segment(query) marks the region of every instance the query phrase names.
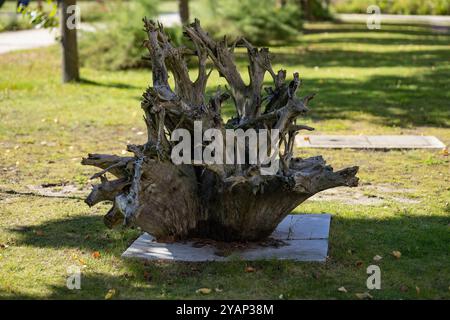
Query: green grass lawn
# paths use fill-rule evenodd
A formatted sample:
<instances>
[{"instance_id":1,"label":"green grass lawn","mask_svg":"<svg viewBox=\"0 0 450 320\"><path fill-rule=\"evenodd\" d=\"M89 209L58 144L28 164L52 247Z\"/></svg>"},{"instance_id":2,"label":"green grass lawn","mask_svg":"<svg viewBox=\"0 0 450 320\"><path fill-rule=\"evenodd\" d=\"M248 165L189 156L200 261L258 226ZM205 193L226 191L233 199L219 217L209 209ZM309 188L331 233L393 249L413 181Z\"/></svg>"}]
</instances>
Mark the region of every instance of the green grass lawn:
<instances>
[{"instance_id":1,"label":"green grass lawn","mask_svg":"<svg viewBox=\"0 0 450 320\"><path fill-rule=\"evenodd\" d=\"M296 299L301 298L354 299L356 293L366 292L366 267L372 264L380 265L382 289L369 292L376 299L450 299L450 209L449 158L440 151L407 151L297 150L300 156L322 154L336 169L352 165L360 165L361 187L350 190L372 201L331 198L325 201L307 201L294 211L298 213L332 213L329 258L326 263L297 263L286 261L210 263L146 263L121 259L120 255L140 233L136 230L108 230L101 219L108 209L107 204L89 208L82 200L89 185L88 177L96 170L79 165L81 158L90 152L122 154L127 142L142 143L144 126L139 105L140 95L150 82L150 70L106 72L83 68L83 83L60 85L60 60L58 47L0 55L0 298L24 298L103 299L110 288L116 290L115 298L209 298ZM448 145L450 138L450 36L436 35L423 28L383 26L382 31L372 32L354 25L309 24L305 33L296 44L273 48L275 68L283 66L291 74L297 70L305 82L300 94L318 92L305 123L314 126L319 134L414 134L435 135ZM32 195L35 188L47 183L76 186L77 190L59 199ZM82 267L81 290L68 290L66 286L67 268L73 265ZM213 72L209 86L210 93L223 81ZM201 297L195 291L203 287L222 289ZM243 54L238 57L240 69L247 70ZM400 260L390 255L395 249L402 253ZM233 109L228 104L225 114L230 117ZM255 267L255 272L245 273L246 266ZM384 257L378 262L372 261L375 254ZM348 290L347 294L336 290L342 286ZM92 257L98 250L100 258Z\"/></svg>"}]
</instances>

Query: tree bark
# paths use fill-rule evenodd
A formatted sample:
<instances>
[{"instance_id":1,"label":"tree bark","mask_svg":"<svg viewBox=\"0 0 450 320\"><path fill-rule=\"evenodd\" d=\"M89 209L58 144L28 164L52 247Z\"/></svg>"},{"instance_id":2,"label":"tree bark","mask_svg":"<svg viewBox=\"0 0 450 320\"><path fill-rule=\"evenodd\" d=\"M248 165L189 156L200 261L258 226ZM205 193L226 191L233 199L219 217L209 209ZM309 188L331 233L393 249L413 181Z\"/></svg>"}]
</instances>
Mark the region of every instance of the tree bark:
<instances>
[{"instance_id":1,"label":"tree bark","mask_svg":"<svg viewBox=\"0 0 450 320\"><path fill-rule=\"evenodd\" d=\"M143 19L148 38L144 45L149 50L152 66L153 85L144 92L141 104L147 129L147 142L143 145L130 145L126 148L135 155L126 157L98 154L90 154L81 164L94 166L103 169L91 178L101 178L101 183L95 186L86 201L90 206L102 201L113 201L113 208L105 215L105 224L110 228L121 224L136 226L160 239L172 240L194 238L208 238L224 241L257 241L269 236L286 215L311 196L323 190L339 186L355 187L358 183L357 167L350 167L336 172L319 156L305 159L294 157L295 136L299 130L315 130L311 127L295 123L309 110L308 104L314 97L313 93L300 98L296 94L301 84L298 73L294 73L292 80L287 81L285 69L274 73L267 48L258 49L242 38L229 43L226 37L219 41L214 40L202 29L198 20L184 27L185 34L192 43L194 50L173 46L162 25ZM170 158L175 146L170 134L176 129L182 129L195 136L194 121L202 122L203 132L212 127L225 135L227 129L240 130L253 129L259 133L264 133L263 129L279 133L280 140L269 142L279 147L279 169L269 175L263 174L263 163L250 163L247 157L245 163L198 163L190 156L188 163L176 164ZM206 69L208 59L227 82L227 91L221 91L219 87L214 95L205 94L209 73ZM246 49L249 62L249 84L245 83L234 62L234 50L238 46ZM225 123L221 116L222 102L230 99L236 108L236 115ZM191 80L186 60L195 56L198 63L198 74L196 80ZM263 89L264 77L268 73L273 81L272 87ZM203 142L199 146L202 152L211 146L212 142ZM244 152L247 156L252 150L250 144L246 142ZM175 86L169 84L169 72L173 75ZM108 179L107 175L114 176L114 180Z\"/></svg>"},{"instance_id":2,"label":"tree bark","mask_svg":"<svg viewBox=\"0 0 450 320\"><path fill-rule=\"evenodd\" d=\"M70 16L74 12L68 12L68 8L71 6L76 5L76 0L62 0L60 3L60 20L61 36L62 58L62 80L64 83L73 81L77 81L80 79L79 72L79 60L78 56L77 33L76 27L73 27L72 23L67 23L70 18L72 22L74 18Z\"/></svg>"},{"instance_id":3,"label":"tree bark","mask_svg":"<svg viewBox=\"0 0 450 320\"><path fill-rule=\"evenodd\" d=\"M306 20L311 21L313 20L313 15L311 10L312 8L311 0L300 0L300 6Z\"/></svg>"},{"instance_id":4,"label":"tree bark","mask_svg":"<svg viewBox=\"0 0 450 320\"><path fill-rule=\"evenodd\" d=\"M278 8L282 8L286 6L287 2L287 0L276 0L276 5Z\"/></svg>"},{"instance_id":5,"label":"tree bark","mask_svg":"<svg viewBox=\"0 0 450 320\"><path fill-rule=\"evenodd\" d=\"M190 19L189 8L189 0L180 0L178 1L179 5L179 9L180 19L183 25L184 25L188 24Z\"/></svg>"}]
</instances>

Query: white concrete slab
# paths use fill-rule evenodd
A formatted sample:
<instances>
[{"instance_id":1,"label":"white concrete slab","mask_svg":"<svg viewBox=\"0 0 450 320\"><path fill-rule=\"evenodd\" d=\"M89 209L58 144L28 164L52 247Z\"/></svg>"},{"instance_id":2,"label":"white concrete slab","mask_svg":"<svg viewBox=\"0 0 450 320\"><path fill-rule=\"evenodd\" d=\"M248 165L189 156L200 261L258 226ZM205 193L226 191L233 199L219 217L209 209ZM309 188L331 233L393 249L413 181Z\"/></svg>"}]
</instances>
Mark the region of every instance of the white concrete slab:
<instances>
[{"instance_id":1,"label":"white concrete slab","mask_svg":"<svg viewBox=\"0 0 450 320\"><path fill-rule=\"evenodd\" d=\"M442 149L446 146L440 140L433 136L394 135L387 135L367 136L363 135L355 136L350 135L346 136L338 135L300 135L296 137L296 145L299 147L322 148L333 148L337 149L344 148L367 149Z\"/></svg>"},{"instance_id":2,"label":"white concrete slab","mask_svg":"<svg viewBox=\"0 0 450 320\"><path fill-rule=\"evenodd\" d=\"M244 250L235 251L230 255L226 257L216 255L217 249L213 246L208 244L201 247L194 247L192 242L162 243L156 242L153 236L145 233L138 238L121 256L125 258L136 258L150 260L161 260L184 261L198 262L207 261L227 261L236 259L249 260L283 259L299 261L316 261L323 262L326 260L328 248L328 239L331 215L327 214L311 214L307 215L289 215L282 221L272 235L272 238L281 240L287 244L278 247L257 245L256 244Z\"/></svg>"},{"instance_id":3,"label":"white concrete slab","mask_svg":"<svg viewBox=\"0 0 450 320\"><path fill-rule=\"evenodd\" d=\"M327 239L329 234L329 228L331 216L330 214L310 214L306 215L288 215L278 226L276 230L272 233L272 237L276 239L289 240L304 240Z\"/></svg>"},{"instance_id":4,"label":"white concrete slab","mask_svg":"<svg viewBox=\"0 0 450 320\"><path fill-rule=\"evenodd\" d=\"M368 136L367 138L370 144L374 146L374 147L387 148L433 148L433 147L442 149L446 146L434 136L399 136L387 135L385 136Z\"/></svg>"},{"instance_id":5,"label":"white concrete slab","mask_svg":"<svg viewBox=\"0 0 450 320\"><path fill-rule=\"evenodd\" d=\"M269 260L273 259L280 260L308 261L325 262L327 256L328 246L328 239L318 239L316 240L287 240L287 245L276 248L277 247L260 247L252 249L249 249L241 253L236 253L226 258L231 259L235 258L245 260Z\"/></svg>"}]
</instances>

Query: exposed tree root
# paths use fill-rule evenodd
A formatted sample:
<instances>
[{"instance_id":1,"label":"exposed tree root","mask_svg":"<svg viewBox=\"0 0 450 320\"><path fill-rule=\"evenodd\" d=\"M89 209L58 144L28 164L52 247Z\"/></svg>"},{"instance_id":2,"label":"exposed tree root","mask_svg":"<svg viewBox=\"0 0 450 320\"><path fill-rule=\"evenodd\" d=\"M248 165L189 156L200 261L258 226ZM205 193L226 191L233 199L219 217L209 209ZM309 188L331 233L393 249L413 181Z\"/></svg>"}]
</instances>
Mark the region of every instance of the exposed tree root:
<instances>
[{"instance_id":1,"label":"exposed tree root","mask_svg":"<svg viewBox=\"0 0 450 320\"><path fill-rule=\"evenodd\" d=\"M335 172L325 162L321 156L304 159L293 157L295 136L299 130L315 130L295 122L309 110L308 104L314 97L313 93L300 98L296 94L301 85L299 74L295 72L292 80L287 82L285 70L273 71L268 48L257 49L243 37L231 42L226 37L216 42L202 29L198 20L184 27L185 34L192 43L191 47L175 47L166 34L162 25L144 18L144 26L149 39L143 44L148 50L152 65L153 85L144 92L141 104L147 129L147 143L141 146L129 145L128 150L134 153L134 157L121 157L112 155L90 154L81 164L95 166L103 170L91 177L101 179L101 183L95 186L86 201L90 205L107 200L113 201L113 207L105 217L105 224L110 227L121 224L138 226L160 239L173 240L191 238L214 239L220 241L250 241L263 239L270 235L283 218L301 203L313 195L323 190L339 186L355 187L359 181L356 175L358 167L351 167ZM203 133L210 128L218 129L224 137L227 129L254 129L258 132L279 130L281 140L277 143L280 165L279 169L271 175L262 174L263 170L261 163L219 164L203 163L175 164L170 160L174 144L170 137L175 129L184 129L194 136L194 125L196 121L202 122ZM208 99L205 91L210 71L206 71L208 59L228 84L225 92L219 89ZM248 54L250 82L246 85L233 60L235 47L244 47ZM228 99L232 99L236 109L236 116L224 124L221 115L221 106ZM195 56L198 63L198 74L196 80L191 80L186 60ZM272 88L263 88L264 76L268 73L274 82ZM169 72L173 75L175 84L173 88L169 85ZM118 180L106 180L105 173L113 174ZM250 144L245 144L245 155L251 151ZM207 143L199 148L209 147Z\"/></svg>"}]
</instances>

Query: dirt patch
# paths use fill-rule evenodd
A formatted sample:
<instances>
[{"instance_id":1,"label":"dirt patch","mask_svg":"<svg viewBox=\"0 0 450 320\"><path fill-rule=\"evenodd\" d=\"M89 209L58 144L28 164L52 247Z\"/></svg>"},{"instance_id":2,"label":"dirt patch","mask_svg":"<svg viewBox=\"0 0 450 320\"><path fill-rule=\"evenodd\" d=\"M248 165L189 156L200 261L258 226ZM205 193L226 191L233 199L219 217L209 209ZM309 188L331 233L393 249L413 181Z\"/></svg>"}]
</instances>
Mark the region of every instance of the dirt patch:
<instances>
[{"instance_id":1,"label":"dirt patch","mask_svg":"<svg viewBox=\"0 0 450 320\"><path fill-rule=\"evenodd\" d=\"M76 186L72 184L41 184L43 185L36 186L30 185L26 187L30 190L40 195L51 197L60 197L77 195L81 195L85 194L85 191L81 190Z\"/></svg>"}]
</instances>

